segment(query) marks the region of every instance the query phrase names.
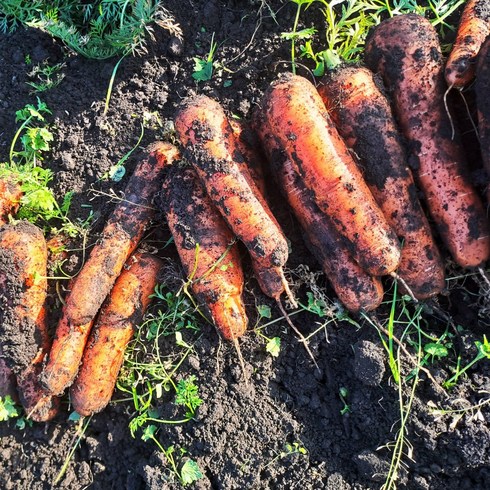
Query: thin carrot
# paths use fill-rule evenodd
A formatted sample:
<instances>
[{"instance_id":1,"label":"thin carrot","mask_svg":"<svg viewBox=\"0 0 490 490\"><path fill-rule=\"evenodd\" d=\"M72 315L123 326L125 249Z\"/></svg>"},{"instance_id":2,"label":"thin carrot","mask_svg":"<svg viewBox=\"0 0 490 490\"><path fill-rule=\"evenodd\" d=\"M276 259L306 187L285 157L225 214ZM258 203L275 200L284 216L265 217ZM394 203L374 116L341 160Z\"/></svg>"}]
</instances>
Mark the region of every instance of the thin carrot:
<instances>
[{"instance_id":1,"label":"thin carrot","mask_svg":"<svg viewBox=\"0 0 490 490\"><path fill-rule=\"evenodd\" d=\"M126 187L123 200L116 206L103 230L100 242L93 248L87 261L76 278L66 300L66 304L57 328L50 355L42 376L42 382L53 394L60 394L71 384L76 375L92 323L100 307L110 291L124 264L137 246L155 213L152 203L153 197L160 188L164 170L178 155L178 151L173 145L159 142L149 148L147 154L138 164Z\"/></svg>"},{"instance_id":2,"label":"thin carrot","mask_svg":"<svg viewBox=\"0 0 490 490\"><path fill-rule=\"evenodd\" d=\"M425 299L440 293L445 286L444 269L441 257L433 238L429 224L421 207L411 172L407 164L406 151L402 144L401 137L393 117L389 103L375 83L372 72L364 67L341 67L333 72L329 73L319 91L341 135L348 147L353 149L356 155L364 177L375 199L403 245L401 259L397 273L417 299Z\"/></svg>"},{"instance_id":3,"label":"thin carrot","mask_svg":"<svg viewBox=\"0 0 490 490\"><path fill-rule=\"evenodd\" d=\"M295 75L287 74L272 83L264 96L257 124L265 128L273 134L279 145L284 150L308 188L312 191L316 202L321 211L331 216L332 221L355 260L368 272L373 275L385 275L396 269L400 259L400 249L398 241L370 192L350 153L335 128L315 87L306 79Z\"/></svg>"},{"instance_id":4,"label":"thin carrot","mask_svg":"<svg viewBox=\"0 0 490 490\"><path fill-rule=\"evenodd\" d=\"M242 298L244 283L244 277L237 243L234 243L234 236L208 196L193 169L175 166L169 172L164 182L162 202L169 226L186 275L193 291L200 303L208 312L219 332L226 340L235 340L245 333L248 322Z\"/></svg>"},{"instance_id":5,"label":"thin carrot","mask_svg":"<svg viewBox=\"0 0 490 490\"><path fill-rule=\"evenodd\" d=\"M50 345L50 340L47 327L45 306L47 289L47 253L46 244L42 231L31 223L21 221L16 223L5 225L0 229L0 287L3 292L0 300L2 341L2 351L6 365L16 375L20 401L26 410L27 416L36 421L46 421L54 417L58 409L58 400L40 386L38 377Z\"/></svg>"},{"instance_id":6,"label":"thin carrot","mask_svg":"<svg viewBox=\"0 0 490 490\"><path fill-rule=\"evenodd\" d=\"M76 412L83 416L87 416L101 411L107 406L113 394L117 378L124 359L124 352L135 331L135 326L142 321L144 313L151 300L151 295L157 283L157 276L162 264L161 260L151 254L143 253L135 253L129 260L116 282L91 331L89 339L85 348L80 369L76 379L70 389L71 401Z\"/></svg>"},{"instance_id":7,"label":"thin carrot","mask_svg":"<svg viewBox=\"0 0 490 490\"><path fill-rule=\"evenodd\" d=\"M478 53L485 39L490 33L490 2L487 0L469 0L465 5L460 21L455 41L446 63L445 70L445 76L448 86L461 89L471 82L475 74L476 61Z\"/></svg>"},{"instance_id":8,"label":"thin carrot","mask_svg":"<svg viewBox=\"0 0 490 490\"><path fill-rule=\"evenodd\" d=\"M467 162L457 134L453 140L451 124L444 105L445 82L444 77L444 64L436 32L428 20L418 15L409 14L395 17L381 23L367 41L365 55L366 62L373 71L379 71L394 98L394 111L409 146L409 164L415 171L418 182L424 193L428 208L443 240L456 262L463 267L478 266L490 257L490 241L487 220L481 200L470 183L467 173Z\"/></svg>"}]
</instances>

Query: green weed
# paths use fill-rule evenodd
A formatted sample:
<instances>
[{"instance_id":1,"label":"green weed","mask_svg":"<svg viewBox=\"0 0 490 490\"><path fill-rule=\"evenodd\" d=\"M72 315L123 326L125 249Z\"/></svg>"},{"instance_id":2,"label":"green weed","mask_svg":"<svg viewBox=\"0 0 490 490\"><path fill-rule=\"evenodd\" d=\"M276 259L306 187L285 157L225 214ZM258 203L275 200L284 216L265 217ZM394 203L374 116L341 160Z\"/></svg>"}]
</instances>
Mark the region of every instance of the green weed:
<instances>
[{"instance_id":1,"label":"green weed","mask_svg":"<svg viewBox=\"0 0 490 490\"><path fill-rule=\"evenodd\" d=\"M40 93L51 89L59 85L65 76L61 71L65 67L65 63L58 63L50 66L46 61L41 64L34 66L32 70L28 74L29 77L36 79L36 81L25 82L32 88L34 93Z\"/></svg>"},{"instance_id":2,"label":"green weed","mask_svg":"<svg viewBox=\"0 0 490 490\"><path fill-rule=\"evenodd\" d=\"M10 395L6 395L4 398L0 397L0 422L8 421L12 419L16 419L15 427L20 430L22 430L27 426L32 426L33 422L29 419L24 416L24 412L22 407L17 406L13 399L12 399Z\"/></svg>"},{"instance_id":3,"label":"green weed","mask_svg":"<svg viewBox=\"0 0 490 490\"><path fill-rule=\"evenodd\" d=\"M201 81L208 81L212 78L214 62L214 58L217 48L217 44L214 40L214 32L211 39L210 48L207 57L203 59L199 58L193 58L195 64L193 73L192 78L198 82Z\"/></svg>"}]
</instances>

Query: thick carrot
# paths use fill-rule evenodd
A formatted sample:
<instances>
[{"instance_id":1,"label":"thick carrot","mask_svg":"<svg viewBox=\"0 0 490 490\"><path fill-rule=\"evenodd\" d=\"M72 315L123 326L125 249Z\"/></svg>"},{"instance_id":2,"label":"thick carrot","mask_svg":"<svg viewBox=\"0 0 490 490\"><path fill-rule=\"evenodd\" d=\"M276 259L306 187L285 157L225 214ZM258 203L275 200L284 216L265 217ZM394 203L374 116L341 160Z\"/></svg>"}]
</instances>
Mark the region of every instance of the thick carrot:
<instances>
[{"instance_id":1,"label":"thick carrot","mask_svg":"<svg viewBox=\"0 0 490 490\"><path fill-rule=\"evenodd\" d=\"M381 303L383 296L383 289L380 279L370 276L355 262L342 242L338 233L334 226L330 217L320 211L314 200L314 196L294 169L293 163L279 147L272 134L262 134L262 140L270 161L275 179L304 231L306 243L322 267L338 297L347 309L352 312L367 311L373 310Z\"/></svg>"},{"instance_id":2,"label":"thick carrot","mask_svg":"<svg viewBox=\"0 0 490 490\"><path fill-rule=\"evenodd\" d=\"M272 83L264 96L260 114L257 119L257 125L269 130L283 149L308 188L312 191L316 202L322 212L329 214L337 229L353 257L366 271L373 275L383 275L394 271L398 265L400 257L400 248L396 237L375 201L345 144L337 132L315 87L306 79L295 75L287 74Z\"/></svg>"},{"instance_id":3,"label":"thick carrot","mask_svg":"<svg viewBox=\"0 0 490 490\"><path fill-rule=\"evenodd\" d=\"M94 246L87 261L76 278L66 300L66 304L59 322L48 361L42 376L43 383L53 394L60 394L70 385L76 375L91 326L94 318L121 271L125 262L137 246L155 213L152 203L152 199L161 186L164 170L178 155L178 150L173 145L166 143L156 143L149 148L147 154L138 164L125 189L124 198L115 208L104 227L100 242Z\"/></svg>"},{"instance_id":4,"label":"thick carrot","mask_svg":"<svg viewBox=\"0 0 490 490\"><path fill-rule=\"evenodd\" d=\"M8 222L8 217L16 212L19 207L21 198L23 194L20 184L15 183L9 178L4 177L0 179L0 225Z\"/></svg>"},{"instance_id":5,"label":"thick carrot","mask_svg":"<svg viewBox=\"0 0 490 490\"><path fill-rule=\"evenodd\" d=\"M475 88L478 119L478 129L482 159L487 175L487 202L490 203L490 96L490 35L483 44L478 56L478 62L477 66Z\"/></svg>"},{"instance_id":6,"label":"thick carrot","mask_svg":"<svg viewBox=\"0 0 490 490\"><path fill-rule=\"evenodd\" d=\"M45 306L47 287L47 251L46 244L42 231L31 223L21 221L14 224L6 225L0 229L0 287L2 291L0 302L0 328L2 335L2 350L6 364L16 375L20 401L24 407L28 416L36 421L45 421L55 417L58 407L58 400L42 388L39 382L39 373L50 346L50 340L47 327Z\"/></svg>"},{"instance_id":7,"label":"thick carrot","mask_svg":"<svg viewBox=\"0 0 490 490\"><path fill-rule=\"evenodd\" d=\"M380 72L394 99L394 111L409 145L409 163L416 172L416 176L425 196L429 210L447 247L458 264L463 267L478 266L490 257L490 241L487 221L481 200L470 183L467 174L467 162L457 134L454 139L451 125L444 103L445 84L443 59L440 50L437 34L429 21L419 15L409 14L395 17L381 23L367 41L365 55L366 60L371 70Z\"/></svg>"},{"instance_id":8,"label":"thick carrot","mask_svg":"<svg viewBox=\"0 0 490 490\"><path fill-rule=\"evenodd\" d=\"M105 408L112 396L120 369L123 363L125 350L134 333L135 327L142 319L145 311L150 302L157 280L158 273L162 264L161 260L151 254L143 253L135 253L129 260L115 284L92 329L84 352L80 369L76 379L70 389L71 401L76 412L84 416L99 412Z\"/></svg>"},{"instance_id":9,"label":"thick carrot","mask_svg":"<svg viewBox=\"0 0 490 490\"><path fill-rule=\"evenodd\" d=\"M433 238L429 224L421 207L411 172L407 165L406 152L394 120L389 103L375 83L372 72L364 67L342 67L327 76L319 91L341 135L348 147L353 149L358 158L363 175L375 199L403 245L401 259L397 270L397 274L417 299L425 299L440 293L445 285L443 262Z\"/></svg>"},{"instance_id":10,"label":"thick carrot","mask_svg":"<svg viewBox=\"0 0 490 490\"><path fill-rule=\"evenodd\" d=\"M465 6L460 21L455 41L445 67L445 76L448 86L462 89L466 85L471 82L475 74L476 61L478 53L485 39L490 33L490 2L487 0L469 0Z\"/></svg>"},{"instance_id":11,"label":"thick carrot","mask_svg":"<svg viewBox=\"0 0 490 490\"><path fill-rule=\"evenodd\" d=\"M243 157L238 149L231 127L222 107L215 101L205 96L199 96L186 101L180 109L176 117L175 124L178 135L186 150L186 155L193 165L204 184L208 194L234 233L246 246L251 256L257 279L264 293L277 300L284 291L289 292L283 269L288 257L288 249L287 242L276 220L259 194L242 173L237 160L241 161Z\"/></svg>"},{"instance_id":12,"label":"thick carrot","mask_svg":"<svg viewBox=\"0 0 490 490\"><path fill-rule=\"evenodd\" d=\"M191 283L192 290L201 304L209 313L217 329L226 340L234 340L245 333L248 322L242 298L244 283L244 277L237 243L234 243L234 236L206 193L202 184L193 169L175 166L169 172L163 186L163 205L169 227L186 274Z\"/></svg>"}]
</instances>

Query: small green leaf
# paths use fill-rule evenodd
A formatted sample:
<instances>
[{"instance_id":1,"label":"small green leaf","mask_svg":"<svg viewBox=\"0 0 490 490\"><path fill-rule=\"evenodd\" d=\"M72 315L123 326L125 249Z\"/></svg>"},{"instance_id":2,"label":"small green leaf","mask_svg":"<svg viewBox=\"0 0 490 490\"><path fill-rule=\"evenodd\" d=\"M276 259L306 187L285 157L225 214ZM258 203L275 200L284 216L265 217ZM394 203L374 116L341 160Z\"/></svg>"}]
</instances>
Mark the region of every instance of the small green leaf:
<instances>
[{"instance_id":1,"label":"small green leaf","mask_svg":"<svg viewBox=\"0 0 490 490\"><path fill-rule=\"evenodd\" d=\"M200 469L197 463L193 459L188 459L182 467L181 472L181 481L183 485L187 485L192 483L202 478L203 474Z\"/></svg>"},{"instance_id":2,"label":"small green leaf","mask_svg":"<svg viewBox=\"0 0 490 490\"><path fill-rule=\"evenodd\" d=\"M271 308L267 305L258 305L257 308L257 310L261 318L266 318L270 319L272 315L271 310Z\"/></svg>"},{"instance_id":3,"label":"small green leaf","mask_svg":"<svg viewBox=\"0 0 490 490\"><path fill-rule=\"evenodd\" d=\"M223 87L226 88L230 87L232 84L232 80L225 80L223 84Z\"/></svg>"},{"instance_id":4,"label":"small green leaf","mask_svg":"<svg viewBox=\"0 0 490 490\"><path fill-rule=\"evenodd\" d=\"M278 357L280 352L281 343L281 339L278 337L274 337L268 341L266 347L266 351L272 355L274 357Z\"/></svg>"},{"instance_id":5,"label":"small green leaf","mask_svg":"<svg viewBox=\"0 0 490 490\"><path fill-rule=\"evenodd\" d=\"M118 182L121 181L124 176L126 172L126 170L124 166L120 165L115 165L110 168L109 172L109 176L114 182Z\"/></svg>"},{"instance_id":6,"label":"small green leaf","mask_svg":"<svg viewBox=\"0 0 490 490\"><path fill-rule=\"evenodd\" d=\"M72 412L71 412L68 418L68 421L74 422L78 422L82 417L80 414L75 411L74 411Z\"/></svg>"},{"instance_id":7,"label":"small green leaf","mask_svg":"<svg viewBox=\"0 0 490 490\"><path fill-rule=\"evenodd\" d=\"M145 428L143 433L141 437L142 440L146 442L146 441L150 439L154 439L154 434L155 434L157 430L157 426L153 425L150 425Z\"/></svg>"},{"instance_id":8,"label":"small green leaf","mask_svg":"<svg viewBox=\"0 0 490 490\"><path fill-rule=\"evenodd\" d=\"M3 399L0 396L0 421L6 421L10 418L13 418L19 416L16 406L10 395L6 395Z\"/></svg>"},{"instance_id":9,"label":"small green leaf","mask_svg":"<svg viewBox=\"0 0 490 490\"><path fill-rule=\"evenodd\" d=\"M436 343L429 343L424 346L424 351L428 354L434 357L441 358L446 357L448 354L448 350L444 345Z\"/></svg>"},{"instance_id":10,"label":"small green leaf","mask_svg":"<svg viewBox=\"0 0 490 490\"><path fill-rule=\"evenodd\" d=\"M212 78L213 68L213 62L203 59L197 58L193 58L195 64L193 73L191 77L197 81L207 81Z\"/></svg>"}]
</instances>

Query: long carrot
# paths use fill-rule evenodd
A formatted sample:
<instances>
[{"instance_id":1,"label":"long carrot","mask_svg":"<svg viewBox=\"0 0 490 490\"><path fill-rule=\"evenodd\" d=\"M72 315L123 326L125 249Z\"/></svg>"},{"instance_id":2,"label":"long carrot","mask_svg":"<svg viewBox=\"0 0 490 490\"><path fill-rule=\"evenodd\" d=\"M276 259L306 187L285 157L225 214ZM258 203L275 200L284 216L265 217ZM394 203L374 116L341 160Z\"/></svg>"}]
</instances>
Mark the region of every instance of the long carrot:
<instances>
[{"instance_id":1,"label":"long carrot","mask_svg":"<svg viewBox=\"0 0 490 490\"><path fill-rule=\"evenodd\" d=\"M4 226L0 229L0 287L3 293L0 297L2 345L2 350L6 364L16 376L20 401L24 407L28 416L36 421L45 421L54 417L58 409L58 400L42 388L39 382L39 373L50 346L50 340L47 327L45 306L47 289L47 253L46 244L42 231L31 223L22 221Z\"/></svg>"},{"instance_id":2,"label":"long carrot","mask_svg":"<svg viewBox=\"0 0 490 490\"><path fill-rule=\"evenodd\" d=\"M175 126L180 140L186 149L186 155L193 165L204 184L207 192L234 233L246 246L251 256L257 279L264 293L277 300L284 291L289 292L283 269L288 257L288 249L287 242L279 226L264 202L242 173L236 160L244 159L236 144L231 127L222 107L215 101L205 96L199 96L185 102L176 115Z\"/></svg>"},{"instance_id":3,"label":"long carrot","mask_svg":"<svg viewBox=\"0 0 490 490\"><path fill-rule=\"evenodd\" d=\"M100 242L93 248L87 261L76 278L66 300L66 304L59 322L48 361L42 376L43 383L53 394L60 394L70 385L76 375L91 326L94 318L121 271L125 262L137 246L155 213L152 203L153 197L160 188L165 167L177 157L178 151L173 145L166 143L156 143L149 148L147 154L138 164L125 189L124 198L115 208L104 227Z\"/></svg>"},{"instance_id":4,"label":"long carrot","mask_svg":"<svg viewBox=\"0 0 490 490\"><path fill-rule=\"evenodd\" d=\"M463 267L478 266L490 257L490 241L487 221L481 200L470 183L466 171L467 163L458 137L452 138L452 129L444 104L445 83L444 78L444 65L436 32L428 20L418 15L408 14L392 18L381 23L367 41L365 55L366 62L373 71L379 71L394 98L394 111L409 145L409 164L416 169L416 176L425 196L429 210L447 247L458 264Z\"/></svg>"},{"instance_id":5,"label":"long carrot","mask_svg":"<svg viewBox=\"0 0 490 490\"><path fill-rule=\"evenodd\" d=\"M234 236L206 193L194 170L190 168L180 168L176 166L169 171L163 186L163 205L169 227L187 277L191 283L191 288L203 307L208 311L216 327L223 337L228 340L235 340L245 333L248 322L242 298L244 283L244 277L237 243L234 243Z\"/></svg>"},{"instance_id":6,"label":"long carrot","mask_svg":"<svg viewBox=\"0 0 490 490\"><path fill-rule=\"evenodd\" d=\"M129 260L116 282L91 331L89 339L85 348L80 369L76 379L70 389L71 401L76 412L84 416L99 412L104 409L111 399L115 386L118 374L123 363L125 350L134 333L135 327L142 319L145 311L150 302L150 297L156 285L158 273L162 264L161 260L154 256L146 253L135 253Z\"/></svg>"},{"instance_id":7,"label":"long carrot","mask_svg":"<svg viewBox=\"0 0 490 490\"><path fill-rule=\"evenodd\" d=\"M320 211L314 200L312 193L306 186L295 170L292 162L280 148L272 135L263 133L261 136L269 158L275 179L299 222L305 234L305 241L324 270L339 299L349 311L354 312L374 310L381 303L383 296L383 289L380 279L370 276L353 260L334 226L330 217Z\"/></svg>"},{"instance_id":8,"label":"long carrot","mask_svg":"<svg viewBox=\"0 0 490 490\"><path fill-rule=\"evenodd\" d=\"M455 41L445 67L445 76L448 86L461 89L473 80L475 73L476 61L478 53L485 39L490 33L490 2L487 0L468 0L464 8L460 21Z\"/></svg>"},{"instance_id":9,"label":"long carrot","mask_svg":"<svg viewBox=\"0 0 490 490\"><path fill-rule=\"evenodd\" d=\"M425 299L441 292L445 286L444 269L441 257L433 238L429 224L421 207L411 172L407 165L406 153L388 101L376 85L372 72L362 67L343 67L328 75L319 91L341 135L348 147L352 148L357 156L365 179L376 201L403 244L401 260L396 273L417 299Z\"/></svg>"},{"instance_id":10,"label":"long carrot","mask_svg":"<svg viewBox=\"0 0 490 490\"><path fill-rule=\"evenodd\" d=\"M355 260L372 275L385 275L395 270L400 260L400 250L398 241L370 192L350 153L335 128L315 87L306 79L295 75L287 74L272 83L264 96L257 124L269 129L294 165L295 169L313 193L315 200L321 211L330 215L337 229Z\"/></svg>"}]
</instances>

